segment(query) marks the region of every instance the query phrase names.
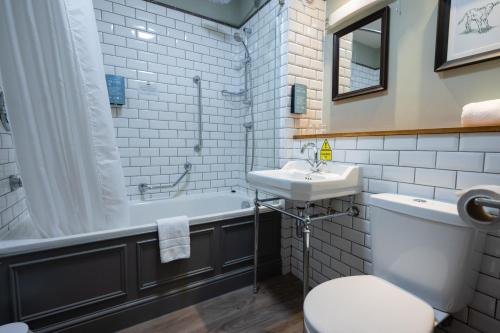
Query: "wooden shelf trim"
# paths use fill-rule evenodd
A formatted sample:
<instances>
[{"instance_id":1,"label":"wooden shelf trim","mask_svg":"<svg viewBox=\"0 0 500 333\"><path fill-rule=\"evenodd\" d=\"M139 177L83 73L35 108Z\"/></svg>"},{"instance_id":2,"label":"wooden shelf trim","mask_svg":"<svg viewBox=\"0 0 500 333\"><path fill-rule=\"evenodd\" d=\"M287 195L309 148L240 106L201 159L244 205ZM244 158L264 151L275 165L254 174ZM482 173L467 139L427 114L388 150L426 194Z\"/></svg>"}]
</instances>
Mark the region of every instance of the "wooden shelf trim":
<instances>
[{"instance_id":1,"label":"wooden shelf trim","mask_svg":"<svg viewBox=\"0 0 500 333\"><path fill-rule=\"evenodd\" d=\"M393 130L373 131L344 132L327 133L319 134L314 134L294 135L293 139L325 138L344 137L373 136L407 135L428 134L464 133L487 132L500 132L500 126L482 126L480 127L462 127L440 128L416 129Z\"/></svg>"}]
</instances>

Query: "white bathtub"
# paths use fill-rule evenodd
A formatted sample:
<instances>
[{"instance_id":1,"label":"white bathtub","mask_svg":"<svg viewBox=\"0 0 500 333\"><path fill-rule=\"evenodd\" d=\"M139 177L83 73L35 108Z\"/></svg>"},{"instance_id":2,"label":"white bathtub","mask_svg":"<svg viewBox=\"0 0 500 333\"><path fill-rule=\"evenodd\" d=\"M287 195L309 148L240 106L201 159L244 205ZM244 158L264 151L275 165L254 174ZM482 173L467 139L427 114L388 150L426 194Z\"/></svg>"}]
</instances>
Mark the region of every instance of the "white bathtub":
<instances>
[{"instance_id":1,"label":"white bathtub","mask_svg":"<svg viewBox=\"0 0 500 333\"><path fill-rule=\"evenodd\" d=\"M156 219L184 215L190 217L190 225L194 225L243 216L253 215L253 199L241 192L212 192L182 196L171 199L148 201L131 201L130 207L131 213L131 219L130 226L117 229L107 230L69 236L45 239L20 239L19 235L16 236L17 240L8 240L0 240L0 258L7 256L86 243L156 231Z\"/></svg>"}]
</instances>

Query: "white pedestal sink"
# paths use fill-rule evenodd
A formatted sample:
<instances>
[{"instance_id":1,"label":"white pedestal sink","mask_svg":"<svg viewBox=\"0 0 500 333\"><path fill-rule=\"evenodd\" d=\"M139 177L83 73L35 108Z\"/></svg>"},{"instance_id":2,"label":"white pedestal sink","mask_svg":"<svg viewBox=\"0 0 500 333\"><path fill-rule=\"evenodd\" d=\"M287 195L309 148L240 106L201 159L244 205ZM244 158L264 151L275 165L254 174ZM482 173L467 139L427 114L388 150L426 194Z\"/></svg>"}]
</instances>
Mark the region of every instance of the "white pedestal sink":
<instances>
[{"instance_id":1,"label":"white pedestal sink","mask_svg":"<svg viewBox=\"0 0 500 333\"><path fill-rule=\"evenodd\" d=\"M290 161L282 169L255 171L248 173L248 182L257 189L273 194L285 199L301 201L312 201L356 194L361 191L361 182L359 166L328 162L317 172L313 172L309 164L303 160Z\"/></svg>"},{"instance_id":2,"label":"white pedestal sink","mask_svg":"<svg viewBox=\"0 0 500 333\"><path fill-rule=\"evenodd\" d=\"M258 291L257 277L259 238L259 208L263 206L279 212L296 220L295 229L298 237L303 239L303 294L305 299L309 286L309 260L311 224L318 221L336 218L342 216L355 216L359 215L359 209L354 206L354 197L352 196L349 208L343 212L334 211L320 216L311 217L307 211L312 201L330 198L352 195L361 192L361 180L359 166L328 162L323 165L319 158L314 143L303 146L302 152L304 148L313 147L315 151L315 157L314 162L299 160L288 162L282 169L272 170L253 171L248 174L248 182L256 188L255 195L254 235L255 239L254 250L254 292ZM297 208L297 214L271 205L267 202L275 198L259 199L258 190L270 193L280 198L306 202L303 208ZM314 172L312 168L320 169Z\"/></svg>"}]
</instances>

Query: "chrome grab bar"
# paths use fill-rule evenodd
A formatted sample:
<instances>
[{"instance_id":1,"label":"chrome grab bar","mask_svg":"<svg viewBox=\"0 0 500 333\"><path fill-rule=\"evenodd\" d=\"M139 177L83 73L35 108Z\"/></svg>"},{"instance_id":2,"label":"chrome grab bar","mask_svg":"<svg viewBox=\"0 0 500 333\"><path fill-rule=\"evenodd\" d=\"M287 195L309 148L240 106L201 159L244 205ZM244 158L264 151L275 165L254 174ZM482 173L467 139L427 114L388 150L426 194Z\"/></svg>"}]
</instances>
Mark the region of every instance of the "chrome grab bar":
<instances>
[{"instance_id":1,"label":"chrome grab bar","mask_svg":"<svg viewBox=\"0 0 500 333\"><path fill-rule=\"evenodd\" d=\"M160 189L165 188L169 188L174 187L179 184L182 179L190 172L192 168L192 164L190 162L186 162L184 165L184 169L185 169L184 173L173 183L169 184L149 185L145 183L142 183L138 185L139 192L143 195L146 192L150 190Z\"/></svg>"},{"instance_id":2,"label":"chrome grab bar","mask_svg":"<svg viewBox=\"0 0 500 333\"><path fill-rule=\"evenodd\" d=\"M490 199L492 198L481 197L479 197L474 199L474 203L479 206L487 207L492 208L500 209L500 200Z\"/></svg>"},{"instance_id":3,"label":"chrome grab bar","mask_svg":"<svg viewBox=\"0 0 500 333\"><path fill-rule=\"evenodd\" d=\"M199 121L198 130L198 137L199 143L193 147L195 152L199 152L201 151L203 142L202 141L202 133L203 129L202 120L202 115L203 111L202 106L202 94L201 81L201 77L197 75L193 77L193 81L198 87L198 123Z\"/></svg>"},{"instance_id":4,"label":"chrome grab bar","mask_svg":"<svg viewBox=\"0 0 500 333\"><path fill-rule=\"evenodd\" d=\"M240 96L244 95L247 91L244 89L239 90L241 91L235 92L226 90L222 90L221 93L224 96Z\"/></svg>"}]
</instances>

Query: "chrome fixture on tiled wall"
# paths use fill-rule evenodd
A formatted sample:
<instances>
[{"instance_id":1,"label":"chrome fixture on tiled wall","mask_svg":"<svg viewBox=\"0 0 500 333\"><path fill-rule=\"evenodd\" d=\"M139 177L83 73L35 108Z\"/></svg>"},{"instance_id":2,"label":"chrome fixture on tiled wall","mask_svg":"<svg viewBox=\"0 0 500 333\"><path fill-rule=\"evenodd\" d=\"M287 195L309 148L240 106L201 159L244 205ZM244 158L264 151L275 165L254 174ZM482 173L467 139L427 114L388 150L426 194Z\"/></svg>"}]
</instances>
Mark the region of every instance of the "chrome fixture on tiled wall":
<instances>
[{"instance_id":1,"label":"chrome fixture on tiled wall","mask_svg":"<svg viewBox=\"0 0 500 333\"><path fill-rule=\"evenodd\" d=\"M0 128L0 236L16 225L27 213L24 190L21 188L13 192L11 185L11 180L10 176L18 174L18 169L16 161L16 155L12 135L8 121L3 91L0 90L0 119L3 125Z\"/></svg>"}]
</instances>

